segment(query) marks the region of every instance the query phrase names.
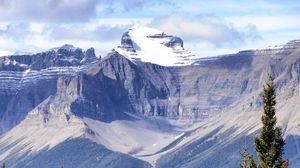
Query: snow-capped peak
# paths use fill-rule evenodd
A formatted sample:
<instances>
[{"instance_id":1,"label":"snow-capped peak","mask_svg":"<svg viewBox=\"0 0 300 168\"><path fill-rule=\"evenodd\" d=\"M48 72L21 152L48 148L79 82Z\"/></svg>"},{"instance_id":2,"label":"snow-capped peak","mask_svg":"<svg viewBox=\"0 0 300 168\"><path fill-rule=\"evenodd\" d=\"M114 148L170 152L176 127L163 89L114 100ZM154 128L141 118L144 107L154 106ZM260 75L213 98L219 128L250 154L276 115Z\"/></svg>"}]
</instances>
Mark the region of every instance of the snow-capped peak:
<instances>
[{"instance_id":1,"label":"snow-capped peak","mask_svg":"<svg viewBox=\"0 0 300 168\"><path fill-rule=\"evenodd\" d=\"M5 56L14 55L14 51L0 51L0 57L3 56Z\"/></svg>"},{"instance_id":2,"label":"snow-capped peak","mask_svg":"<svg viewBox=\"0 0 300 168\"><path fill-rule=\"evenodd\" d=\"M137 28L129 29L129 31L124 33L121 40L121 45L114 49L121 54L134 61L148 62L165 66L177 66L188 65L192 63L197 57L183 48L183 41L181 38L171 35L166 34L162 31L156 29L145 27L139 27Z\"/></svg>"}]
</instances>

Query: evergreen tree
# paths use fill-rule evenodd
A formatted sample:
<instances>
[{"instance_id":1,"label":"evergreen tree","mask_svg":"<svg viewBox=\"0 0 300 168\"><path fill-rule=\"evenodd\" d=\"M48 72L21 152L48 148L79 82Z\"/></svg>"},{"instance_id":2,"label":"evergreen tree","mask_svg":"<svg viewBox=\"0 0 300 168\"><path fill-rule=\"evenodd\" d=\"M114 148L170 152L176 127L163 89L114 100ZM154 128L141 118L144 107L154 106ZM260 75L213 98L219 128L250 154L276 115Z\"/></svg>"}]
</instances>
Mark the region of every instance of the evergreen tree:
<instances>
[{"instance_id":1,"label":"evergreen tree","mask_svg":"<svg viewBox=\"0 0 300 168\"><path fill-rule=\"evenodd\" d=\"M253 157L248 151L246 143L245 144L243 148L243 153L242 151L241 155L243 159L241 165L240 163L240 168L257 168L255 163L253 159Z\"/></svg>"},{"instance_id":2,"label":"evergreen tree","mask_svg":"<svg viewBox=\"0 0 300 168\"><path fill-rule=\"evenodd\" d=\"M264 110L263 115L261 119L263 125L260 136L254 138L254 143L257 155L259 161L258 168L282 168L288 165L288 161L284 161L282 157L283 157L284 145L285 145L284 141L282 137L282 133L281 128L276 126L277 119L275 113L276 97L274 80L273 76L269 75L269 80L264 87L263 100Z\"/></svg>"},{"instance_id":3,"label":"evergreen tree","mask_svg":"<svg viewBox=\"0 0 300 168\"><path fill-rule=\"evenodd\" d=\"M3 161L2 168L5 168L5 163Z\"/></svg>"}]
</instances>

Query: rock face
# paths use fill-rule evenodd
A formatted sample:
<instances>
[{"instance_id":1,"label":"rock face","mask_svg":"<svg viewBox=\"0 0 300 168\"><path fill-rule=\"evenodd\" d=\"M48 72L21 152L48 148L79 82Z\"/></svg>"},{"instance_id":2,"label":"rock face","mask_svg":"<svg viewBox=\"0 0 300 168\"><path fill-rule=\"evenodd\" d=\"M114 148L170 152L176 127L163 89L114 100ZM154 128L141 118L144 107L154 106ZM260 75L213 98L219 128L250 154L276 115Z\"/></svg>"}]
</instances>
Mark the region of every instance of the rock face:
<instances>
[{"instance_id":1,"label":"rock face","mask_svg":"<svg viewBox=\"0 0 300 168\"><path fill-rule=\"evenodd\" d=\"M278 76L284 72L294 68L298 61L291 63L283 63L278 60L287 59L287 54L296 54L298 48L286 48L286 49L247 51L232 55L227 55L210 60L204 59L197 62L198 66L176 67L165 67L148 63L138 63L134 64L117 53L113 51L109 56L97 65L97 72L93 72L95 75L85 75L86 81L93 81L99 83L86 88L93 88L93 92L88 92L87 95L92 95L98 88L94 86L98 86L100 90L96 93L103 93L102 99L109 97L109 101L98 101L107 103L98 106L104 108L108 104L112 104L112 107L118 106L126 112L133 112L139 114L150 116L162 116L174 119L201 119L227 109L242 98L260 89L261 85L268 73L272 73ZM288 79L279 79L279 90L283 88ZM254 107L260 107L260 102L255 97L252 103ZM298 72L296 72L292 78L298 79ZM106 108L102 113L114 108ZM106 83L108 86L101 86ZM83 84L87 86L93 84ZM109 91L104 93L103 90ZM117 94L114 90L118 90Z\"/></svg>"},{"instance_id":2,"label":"rock face","mask_svg":"<svg viewBox=\"0 0 300 168\"><path fill-rule=\"evenodd\" d=\"M135 52L134 45L134 44L129 34L129 32L125 32L122 37L121 40L121 44L122 48L123 48L128 51L131 52Z\"/></svg>"},{"instance_id":3,"label":"rock face","mask_svg":"<svg viewBox=\"0 0 300 168\"><path fill-rule=\"evenodd\" d=\"M180 38L175 36L171 36L169 41L167 41L163 43L165 46L174 48L179 47L183 47L183 40Z\"/></svg>"},{"instance_id":4,"label":"rock face","mask_svg":"<svg viewBox=\"0 0 300 168\"><path fill-rule=\"evenodd\" d=\"M87 66L98 60L94 53L94 49L90 49L85 52L78 48L76 48L70 45L64 45L64 46L50 50L45 52L32 55L19 55L4 57L0 57L0 129L0 133L5 132L23 120L27 114L31 110L51 95L55 95L57 88L57 78L64 76L76 76Z\"/></svg>"},{"instance_id":5,"label":"rock face","mask_svg":"<svg viewBox=\"0 0 300 168\"><path fill-rule=\"evenodd\" d=\"M242 134L252 135L258 128L251 127L251 125L258 126L259 113L255 113L261 108L261 88L269 72L276 77L278 101L282 102L279 107L283 113L287 108L289 114L297 114L297 110L291 108L300 94L299 88L300 74L300 43L296 40L279 47L262 50L256 50L242 51L236 54L226 55L214 58L193 60L193 64L186 66L163 66L143 61L132 60L128 55L124 56L122 51L116 50L110 53L104 59L98 59L94 53L94 49L84 51L69 45L33 55L24 55L5 57L0 57L0 133L6 133L0 140L0 153L5 152L5 156L0 154L0 158L13 158L8 155L9 151L21 150L10 143L9 137L17 137L13 143L19 144L36 143L35 138L22 140L24 127L34 123L30 130L36 135L55 134L53 130L76 130L76 136L69 132L71 136L60 137L62 142L48 143L50 148L60 143L69 145L85 143L85 141L63 142L69 138L76 138L97 135L94 131L89 129L83 119L87 118L106 123L112 123L118 120L136 120L135 116L150 118L159 116L169 121L181 121L205 123L198 128L188 132L161 150L164 155L157 163L157 167L196 167L200 164L206 167L223 167L217 164L213 158L207 161L214 153L222 158L227 153L232 155L232 162L228 163L227 167L232 167L237 163L238 159L233 146L241 146ZM145 38L159 40L168 38L168 40L159 44L169 48L184 47L181 38L158 33L149 35ZM299 127L292 118L286 119L283 114L279 121L283 123L287 135L293 135L289 140L297 145L294 135L299 135ZM136 41L130 33L125 33L122 38L122 45L127 51L134 52L139 50ZM65 145L56 147L37 157L31 164L37 165L47 156L53 156L66 147ZM120 155L121 159L131 160L138 165L150 166L144 162ZM32 150L37 146L44 150L49 149L36 145L27 150ZM8 131L21 122L21 126ZM243 123L249 123L245 129ZM95 145L89 141L86 145ZM99 150L102 150L102 146L98 146ZM143 149L136 149L135 153ZM220 149L221 153L213 149ZM148 156L134 156L141 158ZM228 116L223 119L219 117Z\"/></svg>"},{"instance_id":6,"label":"rock face","mask_svg":"<svg viewBox=\"0 0 300 168\"><path fill-rule=\"evenodd\" d=\"M46 152L31 159L29 165L24 162L18 166L26 168L39 167L42 165L47 168L56 167L60 167L63 165L64 168L84 168L88 167L93 168L101 168L106 167L113 168L117 168L121 167L126 168L131 168L135 167L142 168L150 168L151 166L149 163L142 161L124 154L119 153L111 151L100 145L87 139L79 138L81 139L76 139L65 142ZM70 153L73 155L67 155L64 153ZM98 161L101 160L101 162Z\"/></svg>"},{"instance_id":7,"label":"rock face","mask_svg":"<svg viewBox=\"0 0 300 168\"><path fill-rule=\"evenodd\" d=\"M277 76L288 74L280 77L278 83L279 92L286 94L293 94L283 92L292 79L294 86L299 80L298 60L299 44L291 42L279 49L273 49L246 51L231 55L227 55L210 59L201 59L195 62L196 66L172 67L166 67L148 63L138 62L134 63L124 57L117 52L112 52L104 59L95 63L96 58L92 49L85 52L68 46L31 56L14 56L1 58L2 63L8 59L40 71L17 70L13 71L4 70L7 65L3 65L1 73L2 98L1 105L1 121L2 132L4 132L23 119L30 110L51 95L55 94L61 83L57 83L57 79L64 76L73 76L80 79L73 89L81 88L78 98L71 105L72 112L81 117L87 117L108 122L118 119L131 118L126 113L149 116L162 116L171 119L194 120L201 120L227 110L239 102L242 98L259 90L268 73L272 73ZM252 108L260 107L259 92L250 102ZM46 59L45 63L38 63L41 58ZM68 81L62 84L68 85ZM47 90L43 88L47 85Z\"/></svg>"},{"instance_id":8,"label":"rock face","mask_svg":"<svg viewBox=\"0 0 300 168\"><path fill-rule=\"evenodd\" d=\"M84 52L79 48L75 48L74 46L66 44L61 47L52 49L48 51L31 55L16 55L5 57L1 57L0 63L0 67L1 71L11 71L9 70L16 71L20 71L28 69L33 70L39 70L46 69L52 67L59 67L78 66L82 65L84 60L90 60L90 62L98 60L96 56L95 55L93 47Z\"/></svg>"}]
</instances>

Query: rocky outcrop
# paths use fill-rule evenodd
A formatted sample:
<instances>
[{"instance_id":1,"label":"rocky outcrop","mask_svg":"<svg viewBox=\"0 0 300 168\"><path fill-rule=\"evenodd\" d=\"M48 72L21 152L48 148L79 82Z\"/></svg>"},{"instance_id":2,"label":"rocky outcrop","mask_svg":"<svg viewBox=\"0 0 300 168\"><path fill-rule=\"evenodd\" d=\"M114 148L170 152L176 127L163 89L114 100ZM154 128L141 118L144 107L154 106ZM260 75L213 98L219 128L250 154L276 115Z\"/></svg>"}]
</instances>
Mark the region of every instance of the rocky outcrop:
<instances>
[{"instance_id":1,"label":"rocky outcrop","mask_svg":"<svg viewBox=\"0 0 300 168\"><path fill-rule=\"evenodd\" d=\"M129 33L130 32L126 32L122 35L121 42L121 47L128 51L135 52L134 46L133 45L133 41L132 41L130 36Z\"/></svg>"},{"instance_id":2,"label":"rocky outcrop","mask_svg":"<svg viewBox=\"0 0 300 168\"><path fill-rule=\"evenodd\" d=\"M45 52L32 55L18 55L3 57L0 58L0 128L0 134L7 131L24 119L28 112L34 108L50 96L56 94L57 88L57 80L61 77L67 77L76 76L79 74L88 66L99 60L95 55L94 50L91 48L84 52L80 49L69 45L64 45L64 46L50 50Z\"/></svg>"},{"instance_id":3,"label":"rocky outcrop","mask_svg":"<svg viewBox=\"0 0 300 168\"><path fill-rule=\"evenodd\" d=\"M67 67L58 60L45 64L36 62L37 58L31 58L16 56L18 62L29 65L44 65L41 67L56 66L63 66L58 69L49 71L42 70L30 72L24 76L24 72L14 79L6 77L7 82L15 80L15 87L6 88L5 80L1 80L3 100L1 104L3 111L1 112L2 124L3 130L7 130L19 121L33 108L48 97L56 93L58 88L65 88L60 85L69 85L68 81L57 83L57 79L62 77L73 78L78 78L76 85L72 85L69 89L80 90L77 97L70 105L71 110L76 116L87 117L108 122L118 119L131 119L127 113L149 116L163 116L171 119L200 120L228 110L243 99L247 99L249 108L256 108L262 106L259 98L261 86L268 73L273 73L277 77L278 89L282 99L294 93L287 89L293 85L298 85L299 78L299 46L295 42L293 46L289 43L285 48L247 51L209 59L200 59L195 63L198 65L178 67L165 67L149 63L137 62L132 62L117 52L113 52L100 61L94 63L95 57L93 49L83 52L68 46L53 50L41 57L47 60L55 56L63 60L70 59ZM8 127L7 123L14 123ZM80 66L82 60L85 64ZM80 67L74 69L75 65ZM2 79L5 76L3 72Z\"/></svg>"},{"instance_id":4,"label":"rocky outcrop","mask_svg":"<svg viewBox=\"0 0 300 168\"><path fill-rule=\"evenodd\" d=\"M82 77L82 96L72 104L72 111L78 115L105 121L128 118L127 113L149 116L162 116L173 119L196 120L200 120L228 110L240 102L247 98L249 108L255 109L261 106L260 96L261 92L261 87L266 78L268 73L274 74L277 78L279 97L283 99L293 93L287 89L294 85L298 85L299 73L297 69L299 59L292 62L281 61L290 59L294 55L299 56L298 49L294 49L288 53L286 50L267 50L247 51L215 58L199 60L196 66L176 67L165 67L148 63L133 63L121 55L116 52L113 52L100 62L86 70Z\"/></svg>"},{"instance_id":5,"label":"rocky outcrop","mask_svg":"<svg viewBox=\"0 0 300 168\"><path fill-rule=\"evenodd\" d=\"M195 167L200 164L213 167L221 167L215 159L221 159L225 162L229 153L239 153L232 146L242 146L243 139L241 135L246 132L248 136L257 130L255 126L259 120L260 113L256 113L262 107L261 98L262 87L268 74L273 74L276 78L277 94L280 110L284 114L280 118L289 118L282 123L284 132L300 133L297 124L298 118L298 103L300 92L300 46L298 41L291 41L287 45L261 50L252 50L244 51L234 54L196 60L193 65L168 67L140 61L134 61L116 51L111 52L101 60L97 59L92 48L84 52L80 49L68 45L42 53L29 56L14 56L0 58L0 133L6 132L21 121L23 124L7 134L9 136L3 136L0 151L16 151L21 150L46 149L45 143L52 147L60 143L65 144L66 139L82 137L102 137L97 132L90 129L83 118L107 124L117 120L135 120L140 116L148 119L153 116L160 116L165 119L183 120L192 123L196 121L205 122L202 126L195 130L187 131L172 143L161 150L165 152L174 147L175 152L166 153L157 163L157 167L164 167L177 165ZM28 132L36 135L31 137L26 132L27 139L22 139L24 128L32 128ZM34 138L45 134L51 134L51 140ZM57 148L52 148L46 155L52 156L57 154ZM36 156L36 164L45 159L41 156ZM235 165L237 160L233 157L228 167ZM180 40L169 46L181 45ZM291 142L295 142L299 137L291 137ZM57 146L59 150L64 149L65 145ZM179 148L178 143L187 143ZM288 151L292 151L293 146L289 146ZM11 137L15 138L13 142L9 141ZM108 139L105 144L111 145ZM34 145L28 147L28 142ZM129 39L123 43L130 43ZM213 158L213 154L219 156ZM213 120L204 120L208 118ZM205 165L207 160L209 164ZM138 161L142 164L146 163Z\"/></svg>"},{"instance_id":6,"label":"rocky outcrop","mask_svg":"<svg viewBox=\"0 0 300 168\"><path fill-rule=\"evenodd\" d=\"M61 67L78 66L98 60L96 56L93 47L84 52L82 49L74 47L74 46L66 44L61 47L56 48L40 53L29 55L15 55L3 57L0 58L0 71L23 71L27 69L36 70L40 70L52 67Z\"/></svg>"},{"instance_id":7,"label":"rocky outcrop","mask_svg":"<svg viewBox=\"0 0 300 168\"><path fill-rule=\"evenodd\" d=\"M175 36L171 36L170 38L169 36L169 40L165 42L164 43L165 46L174 48L177 47L183 47L183 40L180 38Z\"/></svg>"},{"instance_id":8,"label":"rocky outcrop","mask_svg":"<svg viewBox=\"0 0 300 168\"><path fill-rule=\"evenodd\" d=\"M143 62L134 63L116 52L112 52L100 62L92 64L95 59L93 49L83 52L79 49L70 48L70 46L45 53L38 54L33 58L17 56L9 59L18 58L17 62L39 68L38 64L44 68L50 66L66 66L60 61L70 57L68 64L71 67L64 70L60 68L56 72L50 71L39 71L40 75L30 73L23 77L21 73L15 81L16 85L10 89L16 89L12 92L7 88L2 91L1 115L4 126L10 128L24 117L28 111L33 108L50 95L53 95L60 86L56 84L57 79L63 76L69 76L80 77L80 83L72 89L81 88L80 95L71 105L72 112L81 117L87 117L109 122L118 119L131 119L126 113L150 116L162 116L173 119L200 120L227 110L252 93L257 92L254 97L248 98L252 108L260 107L259 91L267 74L272 73L278 77L279 92L286 96L294 93L287 91L287 85L297 85L300 77L298 72L299 54L299 49L297 45L288 44L286 48L248 51L240 52L236 54L223 56L210 59L200 59L195 66L173 67L166 67ZM84 64L88 65L84 71L77 70L70 68L79 65L81 60L88 61ZM43 58L49 60L54 57L60 58L41 65L35 61ZM2 80L3 87L8 85ZM43 77L48 73L47 78ZM41 58L34 58L40 56Z\"/></svg>"}]
</instances>

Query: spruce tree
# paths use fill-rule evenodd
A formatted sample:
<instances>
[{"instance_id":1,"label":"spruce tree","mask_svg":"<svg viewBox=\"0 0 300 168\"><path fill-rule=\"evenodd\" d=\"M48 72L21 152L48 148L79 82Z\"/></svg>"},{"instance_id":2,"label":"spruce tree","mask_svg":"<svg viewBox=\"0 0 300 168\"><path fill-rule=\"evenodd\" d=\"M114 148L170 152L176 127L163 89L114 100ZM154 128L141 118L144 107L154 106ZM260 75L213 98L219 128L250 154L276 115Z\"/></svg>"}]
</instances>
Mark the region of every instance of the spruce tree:
<instances>
[{"instance_id":1,"label":"spruce tree","mask_svg":"<svg viewBox=\"0 0 300 168\"><path fill-rule=\"evenodd\" d=\"M246 143L245 144L243 148L243 151L244 152L240 153L243 159L242 158L242 163L240 164L240 168L257 168L255 163L253 159L253 157L248 151Z\"/></svg>"},{"instance_id":2,"label":"spruce tree","mask_svg":"<svg viewBox=\"0 0 300 168\"><path fill-rule=\"evenodd\" d=\"M282 133L281 128L276 126L277 119L275 113L276 97L274 80L273 76L269 75L269 80L264 87L263 92L263 99L264 111L261 120L263 125L260 136L254 138L254 144L257 155L259 161L258 168L282 168L288 165L288 161L283 160L284 147L285 143L282 137Z\"/></svg>"},{"instance_id":3,"label":"spruce tree","mask_svg":"<svg viewBox=\"0 0 300 168\"><path fill-rule=\"evenodd\" d=\"M5 168L5 162L3 162L2 167L3 168Z\"/></svg>"}]
</instances>

